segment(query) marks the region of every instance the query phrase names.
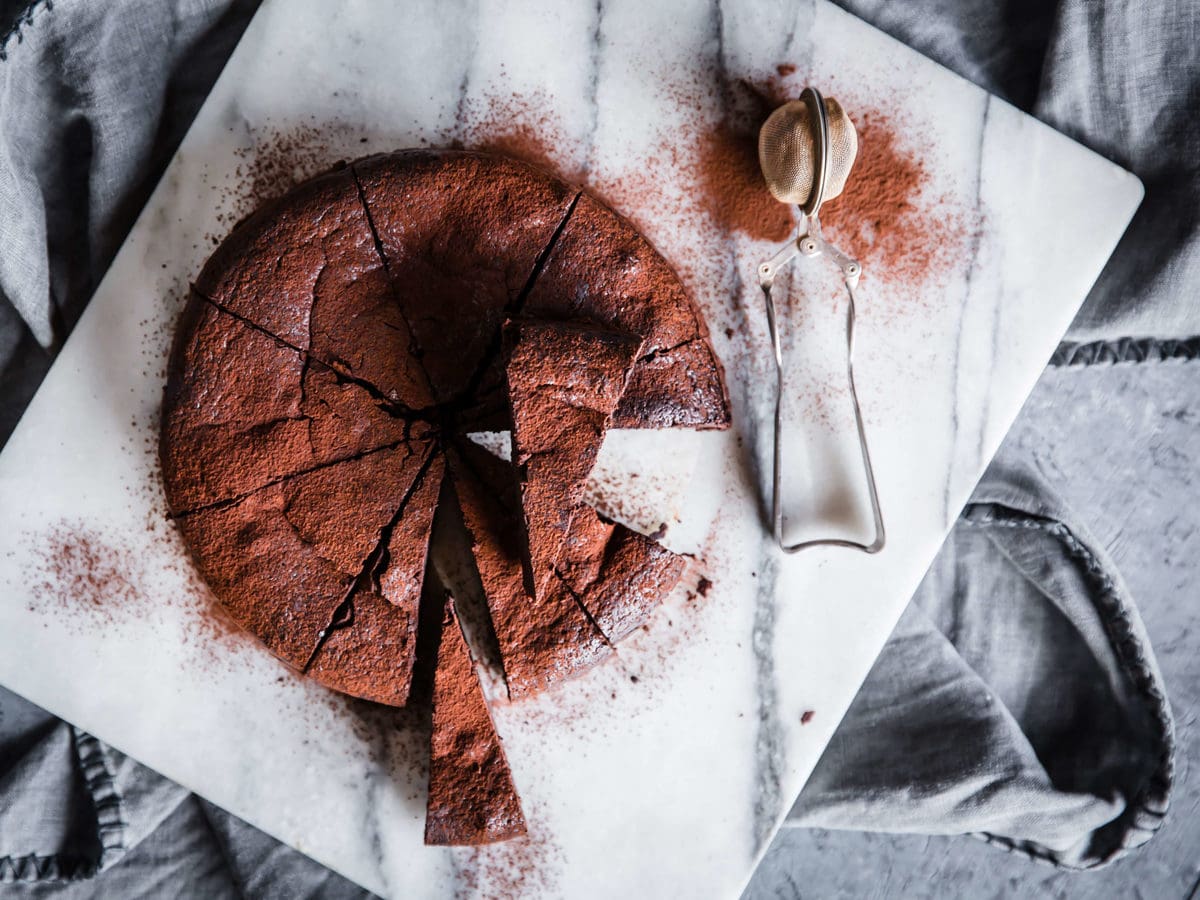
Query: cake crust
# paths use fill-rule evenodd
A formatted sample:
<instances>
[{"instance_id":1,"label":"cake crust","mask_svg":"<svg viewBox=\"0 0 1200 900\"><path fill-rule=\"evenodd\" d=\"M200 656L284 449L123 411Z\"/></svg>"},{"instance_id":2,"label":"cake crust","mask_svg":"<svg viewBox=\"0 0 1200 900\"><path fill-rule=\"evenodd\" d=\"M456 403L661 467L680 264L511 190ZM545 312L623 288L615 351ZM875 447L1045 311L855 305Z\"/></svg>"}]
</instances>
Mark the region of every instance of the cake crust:
<instances>
[{"instance_id":1,"label":"cake crust","mask_svg":"<svg viewBox=\"0 0 1200 900\"><path fill-rule=\"evenodd\" d=\"M171 358L162 414L160 454L168 506L175 516L240 497L269 483L386 446L395 446L426 430L383 412L377 399L357 385L340 380L334 371L308 360L304 354L192 294L183 314Z\"/></svg>"},{"instance_id":2,"label":"cake crust","mask_svg":"<svg viewBox=\"0 0 1200 900\"><path fill-rule=\"evenodd\" d=\"M617 523L606 523L591 507L581 506L572 521L572 531L582 538L568 546L558 570L559 576L587 610L590 617L611 644L617 644L642 625L674 590L683 576L688 560L648 537Z\"/></svg>"}]
</instances>

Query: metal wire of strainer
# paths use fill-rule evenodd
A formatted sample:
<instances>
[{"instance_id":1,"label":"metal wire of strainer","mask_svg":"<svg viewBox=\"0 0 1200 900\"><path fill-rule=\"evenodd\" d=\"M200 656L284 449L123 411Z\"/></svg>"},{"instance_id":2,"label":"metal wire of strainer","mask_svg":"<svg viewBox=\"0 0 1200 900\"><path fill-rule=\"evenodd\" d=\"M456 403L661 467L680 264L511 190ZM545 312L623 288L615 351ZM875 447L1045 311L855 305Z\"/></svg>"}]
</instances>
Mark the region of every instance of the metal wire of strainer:
<instances>
[{"instance_id":1,"label":"metal wire of strainer","mask_svg":"<svg viewBox=\"0 0 1200 900\"><path fill-rule=\"evenodd\" d=\"M856 296L855 291L863 270L859 263L822 238L818 215L822 203L842 193L857 154L857 134L843 107L831 98L826 100L816 88L806 87L798 100L789 101L775 110L761 127L758 146L760 167L770 192L781 202L798 205L800 213L798 236L758 269L760 285L763 290L777 374L777 387L774 422L774 453L772 513L775 540L783 551L790 553L817 546L849 547L871 554L881 551L887 540L866 438L864 422L854 383L853 361ZM785 539L782 494L782 425L785 370L776 309L771 291L776 273L799 256L811 258L827 254L840 269L849 297L846 324L846 364L848 381L876 535L869 543L839 538L826 538L790 543Z\"/></svg>"}]
</instances>

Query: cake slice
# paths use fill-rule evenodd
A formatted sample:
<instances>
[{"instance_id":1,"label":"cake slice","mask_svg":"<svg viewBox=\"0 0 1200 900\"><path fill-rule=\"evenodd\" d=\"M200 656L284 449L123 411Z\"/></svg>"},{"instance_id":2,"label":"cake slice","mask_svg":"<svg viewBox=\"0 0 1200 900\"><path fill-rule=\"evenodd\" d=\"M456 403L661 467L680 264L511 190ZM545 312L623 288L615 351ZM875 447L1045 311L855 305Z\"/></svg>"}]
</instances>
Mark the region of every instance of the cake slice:
<instances>
[{"instance_id":1,"label":"cake slice","mask_svg":"<svg viewBox=\"0 0 1200 900\"><path fill-rule=\"evenodd\" d=\"M588 476L593 467L610 419L620 400L642 341L635 335L564 322L517 320L506 325L506 342L510 347L506 368L512 423L513 460L519 469L529 563L528 592L539 599L551 579Z\"/></svg>"},{"instance_id":2,"label":"cake slice","mask_svg":"<svg viewBox=\"0 0 1200 900\"><path fill-rule=\"evenodd\" d=\"M471 656L458 623L452 598L447 595L434 677L429 785L425 834L426 845L481 845L505 840L526 834L526 825L502 745L491 718Z\"/></svg>"},{"instance_id":3,"label":"cake slice","mask_svg":"<svg viewBox=\"0 0 1200 900\"><path fill-rule=\"evenodd\" d=\"M306 674L328 687L367 700L394 706L404 706L409 700L415 656L419 610L432 525L444 472L444 458L437 453L432 454L388 527L335 623L327 632L307 667Z\"/></svg>"},{"instance_id":4,"label":"cake slice","mask_svg":"<svg viewBox=\"0 0 1200 900\"><path fill-rule=\"evenodd\" d=\"M726 428L730 421L722 368L707 339L707 330L683 284L667 262L631 223L591 196L583 193L549 254L522 309L523 315L590 322L599 327L632 332L645 340L641 353L613 419L614 427L631 428L691 427L696 428Z\"/></svg>"},{"instance_id":5,"label":"cake slice","mask_svg":"<svg viewBox=\"0 0 1200 900\"><path fill-rule=\"evenodd\" d=\"M512 466L465 440L449 452L452 481L465 526L470 535L474 558L494 628L510 697L516 698L533 694L598 663L613 650L573 595L555 579L550 590L535 599L526 591L519 490Z\"/></svg>"},{"instance_id":6,"label":"cake slice","mask_svg":"<svg viewBox=\"0 0 1200 900\"><path fill-rule=\"evenodd\" d=\"M341 606L360 579L366 562L405 499L429 452L428 445L420 452L406 445L380 450L274 483L233 501L180 516L175 520L206 581L235 621L259 637L272 652L297 669L303 669Z\"/></svg>"},{"instance_id":7,"label":"cake slice","mask_svg":"<svg viewBox=\"0 0 1200 900\"><path fill-rule=\"evenodd\" d=\"M571 538L565 547L557 571L562 581L586 609L591 619L611 643L616 644L645 622L679 582L687 563L687 558L664 547L653 540L620 524L605 521L589 506L581 504L572 520Z\"/></svg>"}]
</instances>

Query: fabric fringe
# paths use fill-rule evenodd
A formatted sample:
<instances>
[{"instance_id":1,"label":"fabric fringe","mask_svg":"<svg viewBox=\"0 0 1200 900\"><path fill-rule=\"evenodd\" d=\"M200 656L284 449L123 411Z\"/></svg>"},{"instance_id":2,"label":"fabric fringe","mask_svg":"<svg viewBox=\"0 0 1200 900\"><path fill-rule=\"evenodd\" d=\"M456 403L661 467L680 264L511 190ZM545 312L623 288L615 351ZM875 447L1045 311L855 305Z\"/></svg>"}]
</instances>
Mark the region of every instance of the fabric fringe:
<instances>
[{"instance_id":1,"label":"fabric fringe","mask_svg":"<svg viewBox=\"0 0 1200 900\"><path fill-rule=\"evenodd\" d=\"M1177 339L1133 338L1078 343L1065 341L1059 345L1048 364L1053 367L1074 367L1091 365L1177 361L1190 361L1200 358L1200 336Z\"/></svg>"}]
</instances>

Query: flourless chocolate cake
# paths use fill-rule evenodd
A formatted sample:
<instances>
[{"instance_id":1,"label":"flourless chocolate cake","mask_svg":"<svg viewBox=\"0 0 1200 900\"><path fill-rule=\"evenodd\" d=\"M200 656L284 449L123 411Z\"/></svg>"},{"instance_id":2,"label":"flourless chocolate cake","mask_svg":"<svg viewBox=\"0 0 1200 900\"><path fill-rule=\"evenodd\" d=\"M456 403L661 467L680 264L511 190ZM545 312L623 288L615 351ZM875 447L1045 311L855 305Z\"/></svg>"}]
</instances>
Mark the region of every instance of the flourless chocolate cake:
<instances>
[{"instance_id":1,"label":"flourless chocolate cake","mask_svg":"<svg viewBox=\"0 0 1200 900\"><path fill-rule=\"evenodd\" d=\"M540 598L560 554L575 510L643 341L635 335L561 321L517 320L506 325L508 350L506 369L508 393L512 419L512 451L521 486L521 504L528 546L529 592ZM563 358L573 361L564 367Z\"/></svg>"},{"instance_id":2,"label":"flourless chocolate cake","mask_svg":"<svg viewBox=\"0 0 1200 900\"><path fill-rule=\"evenodd\" d=\"M440 497L452 490L484 593L510 697L531 695L602 661L677 586L687 561L648 538L602 518L581 498L607 428L728 427L724 380L701 317L669 265L630 224L600 202L546 172L505 157L465 151L408 150L345 163L266 204L235 227L200 272L178 327L164 395L160 455L169 510L217 601L289 666L338 691L395 707L415 702L417 675L432 677L434 732L427 842L475 844L524 834L524 818L452 604L448 605L437 659L420 657L421 598L445 596L427 559ZM514 462L491 455L466 436L484 428L513 434Z\"/></svg>"},{"instance_id":3,"label":"flourless chocolate cake","mask_svg":"<svg viewBox=\"0 0 1200 900\"><path fill-rule=\"evenodd\" d=\"M430 772L425 833L425 843L435 845L476 845L500 841L526 834L526 825L505 754L484 698L472 658L459 625L452 598L447 595L433 688Z\"/></svg>"}]
</instances>

